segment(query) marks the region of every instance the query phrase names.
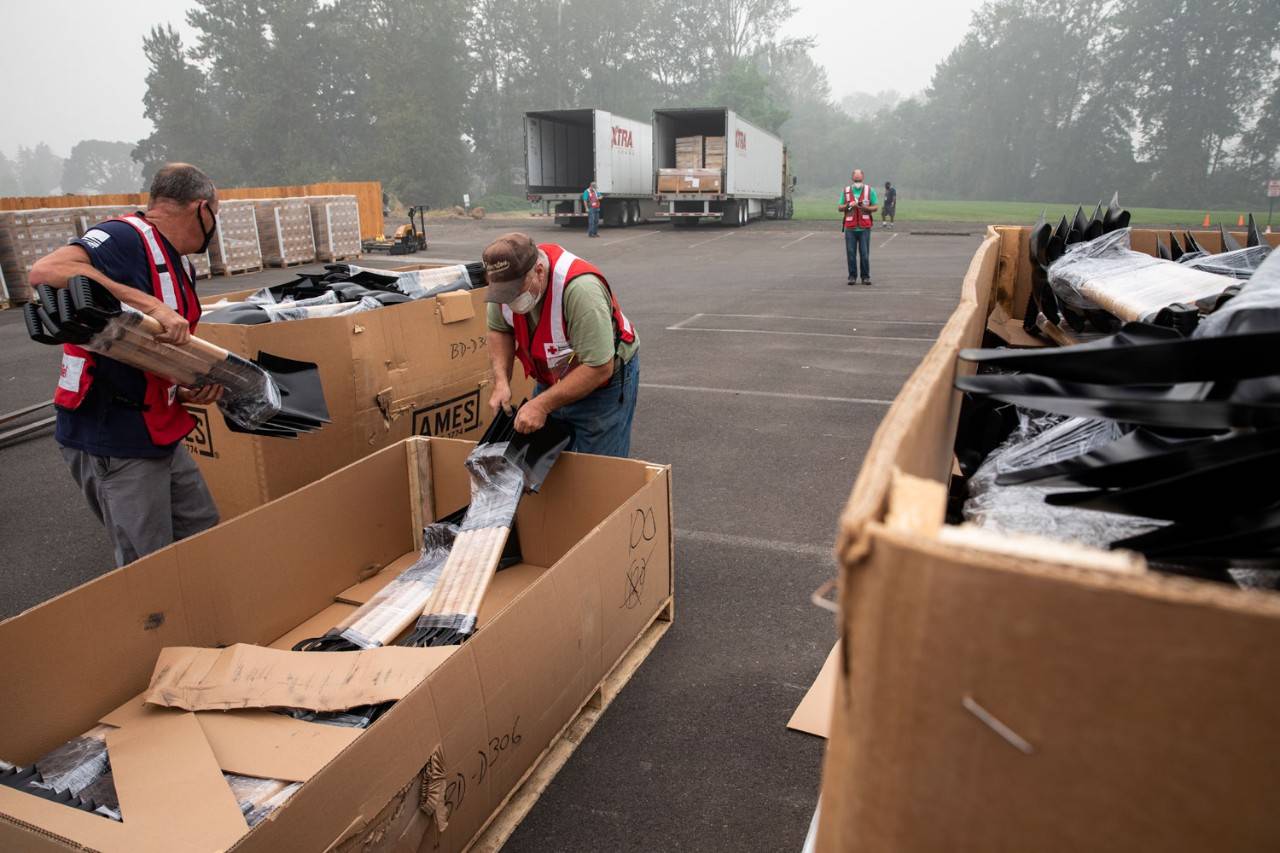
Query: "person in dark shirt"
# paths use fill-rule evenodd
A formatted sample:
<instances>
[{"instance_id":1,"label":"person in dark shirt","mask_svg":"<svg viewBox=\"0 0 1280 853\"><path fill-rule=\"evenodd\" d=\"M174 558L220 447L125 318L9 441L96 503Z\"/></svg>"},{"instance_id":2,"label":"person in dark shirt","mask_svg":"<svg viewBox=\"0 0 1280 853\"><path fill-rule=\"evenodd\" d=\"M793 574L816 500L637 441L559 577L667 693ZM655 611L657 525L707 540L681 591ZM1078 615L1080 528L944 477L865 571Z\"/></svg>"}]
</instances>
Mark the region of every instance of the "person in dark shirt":
<instances>
[{"instance_id":1,"label":"person in dark shirt","mask_svg":"<svg viewBox=\"0 0 1280 853\"><path fill-rule=\"evenodd\" d=\"M898 192L891 182L886 181L882 209L882 224L884 228L892 229L896 218L896 205Z\"/></svg>"},{"instance_id":2,"label":"person in dark shirt","mask_svg":"<svg viewBox=\"0 0 1280 853\"><path fill-rule=\"evenodd\" d=\"M55 396L57 411L55 438L77 484L108 532L118 566L217 524L218 512L197 465L179 442L195 423L181 404L212 405L223 393L219 385L193 390L172 386L169 381L103 356L66 346ZM176 162L162 167L155 175L145 213L99 223L77 239L37 261L30 271L30 282L61 288L77 275L98 281L124 304L155 318L164 329L157 340L180 345L186 342L200 313L191 267L184 255L203 253L216 229L218 202L215 185L199 168Z\"/></svg>"}]
</instances>

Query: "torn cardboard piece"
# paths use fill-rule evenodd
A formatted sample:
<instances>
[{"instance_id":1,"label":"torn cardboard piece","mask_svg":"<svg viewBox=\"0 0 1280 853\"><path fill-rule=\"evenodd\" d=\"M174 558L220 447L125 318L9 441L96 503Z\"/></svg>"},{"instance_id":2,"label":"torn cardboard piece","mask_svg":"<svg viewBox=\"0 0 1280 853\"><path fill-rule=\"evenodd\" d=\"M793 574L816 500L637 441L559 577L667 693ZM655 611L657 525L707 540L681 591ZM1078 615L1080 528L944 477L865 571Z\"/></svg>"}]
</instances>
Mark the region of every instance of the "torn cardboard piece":
<instances>
[{"instance_id":1,"label":"torn cardboard piece","mask_svg":"<svg viewBox=\"0 0 1280 853\"><path fill-rule=\"evenodd\" d=\"M419 648L385 647L354 652L313 653L285 651L240 643L225 649L174 647L162 649L145 700L150 704L193 711L253 708L298 708L316 711L340 711L359 706L398 700L423 681L456 647Z\"/></svg>"},{"instance_id":2,"label":"torn cardboard piece","mask_svg":"<svg viewBox=\"0 0 1280 853\"><path fill-rule=\"evenodd\" d=\"M279 713L255 710L203 711L195 715L220 768L229 773L288 782L305 782L360 735L362 730L300 721ZM127 733L135 733L183 712L145 703L145 697L140 695L101 718L101 723L123 729Z\"/></svg>"},{"instance_id":3,"label":"torn cardboard piece","mask_svg":"<svg viewBox=\"0 0 1280 853\"><path fill-rule=\"evenodd\" d=\"M825 738L829 736L837 675L837 663L840 658L841 643L837 642L828 655L817 677L795 710L786 727L790 729Z\"/></svg>"}]
</instances>

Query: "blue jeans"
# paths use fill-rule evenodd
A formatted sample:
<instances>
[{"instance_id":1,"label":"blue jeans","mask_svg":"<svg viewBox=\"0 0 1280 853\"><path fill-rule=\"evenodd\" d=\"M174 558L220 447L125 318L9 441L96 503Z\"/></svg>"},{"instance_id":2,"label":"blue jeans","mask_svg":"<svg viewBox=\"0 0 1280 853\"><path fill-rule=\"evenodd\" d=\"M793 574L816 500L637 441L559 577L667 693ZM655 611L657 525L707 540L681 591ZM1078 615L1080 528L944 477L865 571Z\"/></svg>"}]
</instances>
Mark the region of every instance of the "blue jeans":
<instances>
[{"instance_id":1,"label":"blue jeans","mask_svg":"<svg viewBox=\"0 0 1280 853\"><path fill-rule=\"evenodd\" d=\"M848 271L848 278L853 279L858 277L859 255L860 253L860 277L864 280L870 280L870 262L869 258L871 234L870 229L862 229L854 230L850 229L844 232L845 239Z\"/></svg>"},{"instance_id":2,"label":"blue jeans","mask_svg":"<svg viewBox=\"0 0 1280 853\"><path fill-rule=\"evenodd\" d=\"M631 431L636 406L639 381L639 356L638 351L623 368L615 371L610 383L576 402L557 409L552 415L570 423L576 432L567 450L598 455L624 457L629 456ZM547 389L540 382L535 389L535 397Z\"/></svg>"},{"instance_id":3,"label":"blue jeans","mask_svg":"<svg viewBox=\"0 0 1280 853\"><path fill-rule=\"evenodd\" d=\"M596 236L598 231L600 209L588 207L588 234L591 236Z\"/></svg>"}]
</instances>

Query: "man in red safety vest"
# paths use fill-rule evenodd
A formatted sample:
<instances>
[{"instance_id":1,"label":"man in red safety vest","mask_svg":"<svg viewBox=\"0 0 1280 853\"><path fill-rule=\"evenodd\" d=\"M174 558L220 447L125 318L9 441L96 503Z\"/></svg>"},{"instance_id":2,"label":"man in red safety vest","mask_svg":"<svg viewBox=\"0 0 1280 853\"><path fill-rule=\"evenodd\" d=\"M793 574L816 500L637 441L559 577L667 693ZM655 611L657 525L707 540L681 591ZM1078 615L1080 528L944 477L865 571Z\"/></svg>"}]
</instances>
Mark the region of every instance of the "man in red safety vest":
<instances>
[{"instance_id":1,"label":"man in red safety vest","mask_svg":"<svg viewBox=\"0 0 1280 853\"><path fill-rule=\"evenodd\" d=\"M865 182L862 169L854 169L851 176L852 184L845 187L842 192L838 208L843 217L842 225L845 238L848 273L847 285L855 285L860 271L862 284L871 286L869 253L871 233L873 228L872 212L877 209L878 199L875 190Z\"/></svg>"},{"instance_id":2,"label":"man in red safety vest","mask_svg":"<svg viewBox=\"0 0 1280 853\"><path fill-rule=\"evenodd\" d=\"M222 394L220 385L192 391L176 386L169 380L72 345L64 345L60 373L53 397L57 414L55 438L76 482L107 531L115 553L115 564L122 565L218 523L218 512L197 466L180 442L197 424L183 403L213 404ZM202 314L194 283L194 269L186 256L206 252L217 225L218 198L214 184L199 168L176 162L162 167L153 178L147 211L98 223L81 237L35 262L30 273L30 283L64 288L72 277L83 275L99 282L125 305L158 319L164 330L156 339L177 345L186 342Z\"/></svg>"},{"instance_id":3,"label":"man in red safety vest","mask_svg":"<svg viewBox=\"0 0 1280 853\"><path fill-rule=\"evenodd\" d=\"M601 207L601 197L594 180L582 194L582 198L588 213L588 237L598 237L598 230Z\"/></svg>"},{"instance_id":4,"label":"man in red safety vest","mask_svg":"<svg viewBox=\"0 0 1280 853\"><path fill-rule=\"evenodd\" d=\"M514 360L518 358L527 376L536 380L535 396L519 409L514 427L525 434L541 427L552 413L573 426L575 435L569 450L622 457L628 456L639 381L639 344L636 329L623 313L601 270L555 243L535 244L527 234L513 232L500 236L484 250L483 257L488 285L488 347L495 378L490 408L511 407L510 381Z\"/></svg>"}]
</instances>

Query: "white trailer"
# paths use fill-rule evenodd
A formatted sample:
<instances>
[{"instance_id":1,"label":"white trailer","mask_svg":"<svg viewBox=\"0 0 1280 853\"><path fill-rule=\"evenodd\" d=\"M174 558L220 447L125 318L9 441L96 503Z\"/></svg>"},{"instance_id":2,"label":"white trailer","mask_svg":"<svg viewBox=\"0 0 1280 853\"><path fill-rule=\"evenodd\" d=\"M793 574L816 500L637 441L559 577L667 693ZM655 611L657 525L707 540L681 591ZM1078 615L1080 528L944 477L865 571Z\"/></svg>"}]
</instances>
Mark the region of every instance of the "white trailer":
<instances>
[{"instance_id":1,"label":"white trailer","mask_svg":"<svg viewBox=\"0 0 1280 853\"><path fill-rule=\"evenodd\" d=\"M585 226L588 213L581 195L593 179L602 197L601 224L624 226L646 221L654 212L652 158L652 130L650 125L596 108L527 112L524 117L528 200L542 205L542 213L534 215L552 218L564 227Z\"/></svg>"},{"instance_id":2,"label":"white trailer","mask_svg":"<svg viewBox=\"0 0 1280 853\"><path fill-rule=\"evenodd\" d=\"M726 108L678 108L655 110L653 118L653 169L657 218L668 218L676 225L695 225L700 219L718 220L731 225L744 225L757 218L790 219L793 213L792 194L796 181L791 173L786 148L780 138L752 124ZM676 139L689 136L722 137L726 140L720 192L658 192L658 170L676 168Z\"/></svg>"}]
</instances>

